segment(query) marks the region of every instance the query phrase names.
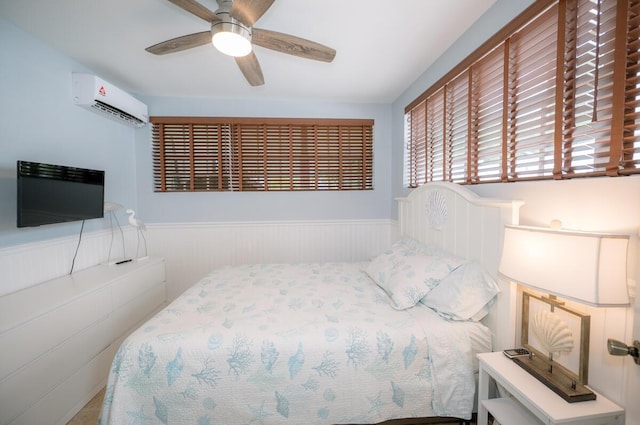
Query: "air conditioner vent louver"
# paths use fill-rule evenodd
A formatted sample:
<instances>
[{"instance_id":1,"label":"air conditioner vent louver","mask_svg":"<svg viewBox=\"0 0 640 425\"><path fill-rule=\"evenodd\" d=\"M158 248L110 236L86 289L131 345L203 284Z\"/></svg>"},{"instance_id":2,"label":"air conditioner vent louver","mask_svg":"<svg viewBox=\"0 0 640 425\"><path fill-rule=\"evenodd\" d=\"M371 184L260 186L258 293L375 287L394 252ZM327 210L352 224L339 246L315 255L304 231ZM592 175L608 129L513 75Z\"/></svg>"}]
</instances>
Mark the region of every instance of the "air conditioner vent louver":
<instances>
[{"instance_id":1,"label":"air conditioner vent louver","mask_svg":"<svg viewBox=\"0 0 640 425\"><path fill-rule=\"evenodd\" d=\"M146 105L134 97L94 75L81 73L73 73L72 78L73 100L75 104L108 118L133 127L143 127L148 121L148 109Z\"/></svg>"},{"instance_id":2,"label":"air conditioner vent louver","mask_svg":"<svg viewBox=\"0 0 640 425\"><path fill-rule=\"evenodd\" d=\"M96 101L91 107L100 111L106 114L111 114L115 119L124 121L130 125L137 127L143 127L146 123L140 119L139 119L128 113L100 101Z\"/></svg>"}]
</instances>

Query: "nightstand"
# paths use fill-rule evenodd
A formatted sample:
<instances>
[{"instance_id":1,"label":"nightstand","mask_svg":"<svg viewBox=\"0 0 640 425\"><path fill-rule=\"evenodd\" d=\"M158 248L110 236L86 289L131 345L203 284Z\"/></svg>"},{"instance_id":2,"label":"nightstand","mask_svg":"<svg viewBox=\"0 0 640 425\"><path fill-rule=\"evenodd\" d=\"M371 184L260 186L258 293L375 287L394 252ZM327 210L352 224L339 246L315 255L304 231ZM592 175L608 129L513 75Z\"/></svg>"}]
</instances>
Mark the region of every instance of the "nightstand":
<instances>
[{"instance_id":1,"label":"nightstand","mask_svg":"<svg viewBox=\"0 0 640 425\"><path fill-rule=\"evenodd\" d=\"M584 425L623 425L625 417L624 409L596 392L597 400L572 403L567 402L500 352L479 354L478 425L487 425L489 412L501 425L579 424ZM497 398L490 398L490 385L493 380L503 387L513 397Z\"/></svg>"}]
</instances>

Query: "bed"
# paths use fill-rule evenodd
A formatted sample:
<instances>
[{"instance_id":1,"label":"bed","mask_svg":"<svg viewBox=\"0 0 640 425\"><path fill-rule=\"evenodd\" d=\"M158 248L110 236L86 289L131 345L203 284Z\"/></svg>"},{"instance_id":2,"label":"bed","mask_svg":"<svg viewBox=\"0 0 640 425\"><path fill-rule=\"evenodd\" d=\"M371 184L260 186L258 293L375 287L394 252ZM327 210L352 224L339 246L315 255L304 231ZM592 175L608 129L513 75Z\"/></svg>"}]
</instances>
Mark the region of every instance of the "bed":
<instances>
[{"instance_id":1,"label":"bed","mask_svg":"<svg viewBox=\"0 0 640 425\"><path fill-rule=\"evenodd\" d=\"M461 186L445 183L425 185L399 201L398 241L370 261L358 263L259 264L217 268L124 340L113 361L99 425L139 424L371 424L404 418L470 418L474 407L477 365L474 354L509 344L513 337L511 327L498 326L498 319L511 315L510 288L495 280L504 224L517 223L518 202L481 199Z\"/></svg>"}]
</instances>

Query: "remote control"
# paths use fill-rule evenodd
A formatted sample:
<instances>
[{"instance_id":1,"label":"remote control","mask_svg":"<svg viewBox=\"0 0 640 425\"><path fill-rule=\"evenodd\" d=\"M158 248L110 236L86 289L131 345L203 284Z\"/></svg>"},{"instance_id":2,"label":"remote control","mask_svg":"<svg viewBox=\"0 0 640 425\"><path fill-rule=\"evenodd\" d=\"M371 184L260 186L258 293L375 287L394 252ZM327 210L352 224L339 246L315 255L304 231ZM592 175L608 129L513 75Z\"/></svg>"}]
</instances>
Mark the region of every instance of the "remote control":
<instances>
[{"instance_id":1,"label":"remote control","mask_svg":"<svg viewBox=\"0 0 640 425\"><path fill-rule=\"evenodd\" d=\"M509 349L503 350L504 355L510 358L525 356L528 356L530 353L530 351L524 348L517 348L513 349Z\"/></svg>"}]
</instances>

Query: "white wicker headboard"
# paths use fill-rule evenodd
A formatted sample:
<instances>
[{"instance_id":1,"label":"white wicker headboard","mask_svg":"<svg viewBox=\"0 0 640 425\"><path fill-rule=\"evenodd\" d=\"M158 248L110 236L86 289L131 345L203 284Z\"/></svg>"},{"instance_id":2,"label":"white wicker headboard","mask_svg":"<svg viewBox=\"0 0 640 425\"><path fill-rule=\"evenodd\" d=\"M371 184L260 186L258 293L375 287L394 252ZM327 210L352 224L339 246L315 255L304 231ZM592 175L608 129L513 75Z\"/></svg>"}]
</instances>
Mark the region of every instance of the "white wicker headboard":
<instances>
[{"instance_id":1,"label":"white wicker headboard","mask_svg":"<svg viewBox=\"0 0 640 425\"><path fill-rule=\"evenodd\" d=\"M434 244L453 254L478 262L496 279L502 291L490 313L483 321L492 331L494 336L493 345L495 351L515 345L516 326L515 301L516 294L515 285L498 278L497 270L501 254L504 228L505 224L519 224L519 209L523 202L517 201L482 198L460 185L447 182L432 182L413 190L406 198L398 198L399 224L400 234L409 236L422 242Z\"/></svg>"}]
</instances>

